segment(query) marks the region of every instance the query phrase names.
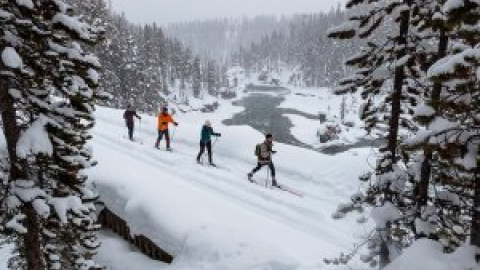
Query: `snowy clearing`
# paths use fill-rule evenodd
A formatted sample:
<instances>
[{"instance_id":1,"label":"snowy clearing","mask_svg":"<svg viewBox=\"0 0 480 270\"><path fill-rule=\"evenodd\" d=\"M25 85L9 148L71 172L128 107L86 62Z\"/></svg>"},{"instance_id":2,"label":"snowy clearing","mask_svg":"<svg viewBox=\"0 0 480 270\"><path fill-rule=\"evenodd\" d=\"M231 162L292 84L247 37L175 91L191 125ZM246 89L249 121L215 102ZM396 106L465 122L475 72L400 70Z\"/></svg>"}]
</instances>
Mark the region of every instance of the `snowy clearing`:
<instances>
[{"instance_id":1,"label":"snowy clearing","mask_svg":"<svg viewBox=\"0 0 480 270\"><path fill-rule=\"evenodd\" d=\"M274 158L279 182L304 193L302 198L277 190L268 189L248 182L245 175L255 166L254 145L263 140L262 135L249 127L226 127L221 125L219 114L226 118L234 112L233 107L222 106L223 113L208 114L196 113L182 114L175 117L180 124L174 132L173 153L154 149L156 118L142 115L142 130L135 135L142 140L143 144L123 139L126 133L122 117L122 111L100 108L97 113L98 123L94 131L94 154L100 165L90 171L91 179L96 183L102 195L102 199L111 210L129 222L132 231L146 236L175 257L173 264L167 269L315 269L324 267L323 258L334 256L345 249L349 249L353 239L361 236L368 229L357 227L354 216L341 221L334 221L331 217L339 201L344 201L358 188L357 177L365 168L367 151L359 150L332 157L301 148L280 144L274 145L278 153ZM214 147L214 161L221 167L217 169L195 164L201 125L207 117L212 120L214 130L223 134ZM266 173L265 168L253 177L260 182L265 181ZM350 170L342 169L348 163Z\"/></svg>"}]
</instances>

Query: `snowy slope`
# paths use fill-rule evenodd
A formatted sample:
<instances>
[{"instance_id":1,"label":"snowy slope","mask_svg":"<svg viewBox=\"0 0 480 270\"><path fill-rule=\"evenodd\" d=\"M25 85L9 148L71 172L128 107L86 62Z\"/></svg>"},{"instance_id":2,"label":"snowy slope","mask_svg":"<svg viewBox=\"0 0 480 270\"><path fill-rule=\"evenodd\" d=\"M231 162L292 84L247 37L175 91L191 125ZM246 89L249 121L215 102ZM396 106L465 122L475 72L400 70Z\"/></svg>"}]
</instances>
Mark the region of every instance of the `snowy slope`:
<instances>
[{"instance_id":1,"label":"snowy slope","mask_svg":"<svg viewBox=\"0 0 480 270\"><path fill-rule=\"evenodd\" d=\"M367 149L348 152L332 157L308 150L281 144L274 146L278 152L275 157L278 181L304 193L304 197L298 197L286 192L269 189L249 183L245 174L255 166L254 145L262 140L262 135L249 127L225 127L220 124L221 120L232 115L239 108L224 104L216 114L191 113L176 116L179 126L174 132L173 153L153 148L156 134L154 117L143 116L141 130L136 134L144 144L129 141L124 138L125 130L121 111L99 108L97 114L98 124L94 131L93 150L99 165L89 173L102 195L102 199L110 209L128 221L134 232L145 235L176 257L170 269L329 269L322 262L324 257L336 256L339 252L350 248L353 239L362 235L367 230L357 227L353 217L338 222L330 219L339 201L343 201L358 188L357 176L366 169ZM220 140L215 144L214 161L221 166L217 169L199 165L195 162L201 125L208 118L212 120L215 130L222 133ZM265 181L267 171L263 170L253 177L260 182Z\"/></svg>"},{"instance_id":2,"label":"snowy slope","mask_svg":"<svg viewBox=\"0 0 480 270\"><path fill-rule=\"evenodd\" d=\"M11 252L12 248L10 245L8 245L0 248L0 270L6 270L8 269L7 264L8 264L8 260L11 256Z\"/></svg>"}]
</instances>

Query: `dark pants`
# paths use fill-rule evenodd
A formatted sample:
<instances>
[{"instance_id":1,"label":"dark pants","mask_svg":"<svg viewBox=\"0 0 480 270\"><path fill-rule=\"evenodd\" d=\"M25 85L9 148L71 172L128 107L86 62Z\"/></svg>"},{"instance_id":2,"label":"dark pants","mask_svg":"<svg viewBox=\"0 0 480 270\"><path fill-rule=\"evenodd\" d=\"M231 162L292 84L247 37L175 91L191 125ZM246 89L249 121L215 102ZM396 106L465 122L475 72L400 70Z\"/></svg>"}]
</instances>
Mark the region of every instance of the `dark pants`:
<instances>
[{"instance_id":1,"label":"dark pants","mask_svg":"<svg viewBox=\"0 0 480 270\"><path fill-rule=\"evenodd\" d=\"M275 179L275 169L274 165L272 161L267 162L269 163L258 162L256 167L252 170L252 175L257 172L264 166L268 165L271 172L272 178Z\"/></svg>"},{"instance_id":2,"label":"dark pants","mask_svg":"<svg viewBox=\"0 0 480 270\"><path fill-rule=\"evenodd\" d=\"M211 141L203 142L205 141L200 141L200 151L197 156L197 160L199 161L205 150L205 148L207 148L208 156L209 163L213 163L212 160L212 145Z\"/></svg>"},{"instance_id":3,"label":"dark pants","mask_svg":"<svg viewBox=\"0 0 480 270\"><path fill-rule=\"evenodd\" d=\"M133 140L134 123L133 121L126 121L126 123L128 131L128 135L130 140Z\"/></svg>"},{"instance_id":4,"label":"dark pants","mask_svg":"<svg viewBox=\"0 0 480 270\"><path fill-rule=\"evenodd\" d=\"M155 147L159 147L159 144L163 137L164 134L165 136L166 142L166 146L168 150L170 147L170 141L169 130L167 129L165 130L158 130L158 137L156 142Z\"/></svg>"}]
</instances>

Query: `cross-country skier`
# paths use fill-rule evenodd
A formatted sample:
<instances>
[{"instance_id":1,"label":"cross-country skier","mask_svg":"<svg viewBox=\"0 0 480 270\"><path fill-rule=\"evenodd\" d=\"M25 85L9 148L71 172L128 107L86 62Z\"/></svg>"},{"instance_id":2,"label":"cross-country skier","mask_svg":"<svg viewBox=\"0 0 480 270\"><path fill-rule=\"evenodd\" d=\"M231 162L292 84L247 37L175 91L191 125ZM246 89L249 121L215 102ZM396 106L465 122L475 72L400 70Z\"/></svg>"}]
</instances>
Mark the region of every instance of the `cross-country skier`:
<instances>
[{"instance_id":1,"label":"cross-country skier","mask_svg":"<svg viewBox=\"0 0 480 270\"><path fill-rule=\"evenodd\" d=\"M155 145L156 148L159 148L159 144L162 139L162 138L165 134L166 144L166 149L167 151L171 151L170 142L169 127L169 123L173 123L176 127L179 124L173 120L172 116L168 113L168 109L167 107L163 107L161 112L159 113L157 118L158 122L158 137L156 142Z\"/></svg>"},{"instance_id":2,"label":"cross-country skier","mask_svg":"<svg viewBox=\"0 0 480 270\"><path fill-rule=\"evenodd\" d=\"M203 154L205 150L205 148L207 148L209 164L212 166L217 166L213 163L212 158L212 147L211 136L221 137L220 136L222 135L219 133L214 132L212 127L211 126L211 122L208 120L206 120L205 123L202 128L201 133L200 146L200 150L197 156L197 163L200 163L200 159Z\"/></svg>"},{"instance_id":3,"label":"cross-country skier","mask_svg":"<svg viewBox=\"0 0 480 270\"><path fill-rule=\"evenodd\" d=\"M132 107L130 104L128 104L123 116L123 117L125 120L128 131L128 135L129 139L133 141L134 123L134 117L137 117L138 119L142 119L141 118Z\"/></svg>"},{"instance_id":4,"label":"cross-country skier","mask_svg":"<svg viewBox=\"0 0 480 270\"><path fill-rule=\"evenodd\" d=\"M257 165L251 172L247 174L249 181L253 182L252 177L256 172L260 170L263 166L268 165L271 172L272 180L272 186L278 187L275 176L275 169L274 165L272 161L272 154L277 153L273 149L273 138L272 134L268 133L265 137L265 141L257 145L255 149L255 154L257 157Z\"/></svg>"}]
</instances>

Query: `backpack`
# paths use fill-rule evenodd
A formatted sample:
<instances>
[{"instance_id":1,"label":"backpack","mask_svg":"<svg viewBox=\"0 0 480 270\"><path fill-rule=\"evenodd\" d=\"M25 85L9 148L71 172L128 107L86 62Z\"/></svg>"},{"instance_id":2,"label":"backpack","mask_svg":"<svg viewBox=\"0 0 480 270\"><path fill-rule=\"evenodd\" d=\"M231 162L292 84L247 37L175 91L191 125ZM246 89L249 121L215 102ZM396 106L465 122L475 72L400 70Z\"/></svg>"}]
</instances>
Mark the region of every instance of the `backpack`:
<instances>
[{"instance_id":1,"label":"backpack","mask_svg":"<svg viewBox=\"0 0 480 270\"><path fill-rule=\"evenodd\" d=\"M261 153L261 148L262 144L260 143L261 144L257 144L255 148L255 156L260 157Z\"/></svg>"}]
</instances>

